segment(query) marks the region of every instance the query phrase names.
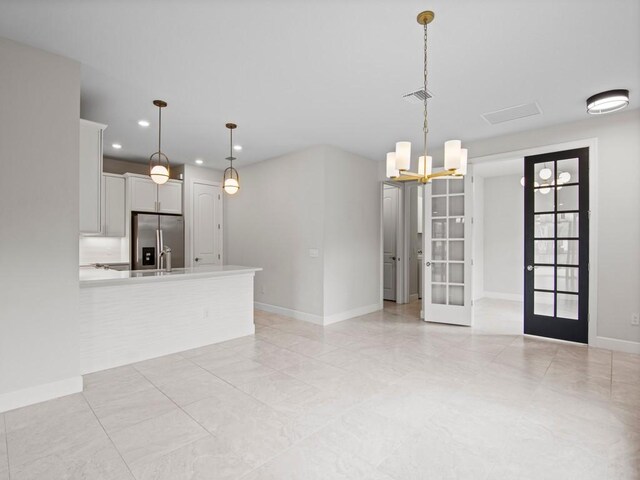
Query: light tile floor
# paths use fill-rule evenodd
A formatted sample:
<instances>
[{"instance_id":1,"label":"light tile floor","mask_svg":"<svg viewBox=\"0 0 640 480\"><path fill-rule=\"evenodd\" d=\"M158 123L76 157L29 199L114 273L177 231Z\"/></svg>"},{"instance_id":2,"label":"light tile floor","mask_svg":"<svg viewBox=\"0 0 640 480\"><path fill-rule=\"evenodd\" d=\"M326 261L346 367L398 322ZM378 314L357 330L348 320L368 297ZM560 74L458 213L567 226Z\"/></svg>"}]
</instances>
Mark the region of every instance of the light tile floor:
<instances>
[{"instance_id":1,"label":"light tile floor","mask_svg":"<svg viewBox=\"0 0 640 480\"><path fill-rule=\"evenodd\" d=\"M323 328L269 313L256 312L256 335L85 376L85 392L0 415L0 480L87 479L91 480L328 479L406 480L415 479L640 479L640 356L607 351L525 337L486 319L500 314L497 303L480 309L477 329L424 323L416 319L420 305L388 305L385 310Z\"/></svg>"}]
</instances>

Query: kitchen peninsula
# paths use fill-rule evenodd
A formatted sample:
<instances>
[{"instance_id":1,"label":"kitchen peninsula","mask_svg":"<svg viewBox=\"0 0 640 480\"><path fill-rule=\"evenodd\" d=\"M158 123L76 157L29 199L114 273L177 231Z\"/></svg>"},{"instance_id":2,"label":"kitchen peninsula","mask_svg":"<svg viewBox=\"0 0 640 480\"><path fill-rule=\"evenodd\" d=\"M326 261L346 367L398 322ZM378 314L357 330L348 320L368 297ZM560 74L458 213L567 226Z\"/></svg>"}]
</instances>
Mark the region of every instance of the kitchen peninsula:
<instances>
[{"instance_id":1,"label":"kitchen peninsula","mask_svg":"<svg viewBox=\"0 0 640 480\"><path fill-rule=\"evenodd\" d=\"M82 374L98 371L248 335L254 334L253 313L253 283L255 272L261 268L226 265L222 266L212 265L166 271L122 271L87 268L80 269L80 359Z\"/></svg>"}]
</instances>

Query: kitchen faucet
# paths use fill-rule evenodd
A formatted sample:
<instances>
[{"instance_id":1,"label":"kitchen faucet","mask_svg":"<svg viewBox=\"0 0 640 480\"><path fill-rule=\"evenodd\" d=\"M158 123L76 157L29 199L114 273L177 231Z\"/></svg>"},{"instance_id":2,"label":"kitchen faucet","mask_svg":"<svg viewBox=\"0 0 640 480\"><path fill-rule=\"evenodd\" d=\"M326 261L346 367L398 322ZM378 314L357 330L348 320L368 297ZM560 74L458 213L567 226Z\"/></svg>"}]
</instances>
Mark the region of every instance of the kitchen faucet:
<instances>
[{"instance_id":1,"label":"kitchen faucet","mask_svg":"<svg viewBox=\"0 0 640 480\"><path fill-rule=\"evenodd\" d=\"M165 245L163 249L160 253L159 256L159 260L165 259L164 260L165 266L164 270L168 272L172 272L171 259L171 249L170 247ZM159 261L159 265L162 270L161 264Z\"/></svg>"}]
</instances>

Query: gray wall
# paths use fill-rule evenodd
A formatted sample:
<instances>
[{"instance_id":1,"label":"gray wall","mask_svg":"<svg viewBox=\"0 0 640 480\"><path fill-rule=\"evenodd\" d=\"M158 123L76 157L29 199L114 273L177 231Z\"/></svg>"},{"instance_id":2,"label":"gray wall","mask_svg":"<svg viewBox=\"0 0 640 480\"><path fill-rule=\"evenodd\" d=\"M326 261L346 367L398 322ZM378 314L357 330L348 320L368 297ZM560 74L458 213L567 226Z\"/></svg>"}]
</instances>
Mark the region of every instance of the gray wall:
<instances>
[{"instance_id":1,"label":"gray wall","mask_svg":"<svg viewBox=\"0 0 640 480\"><path fill-rule=\"evenodd\" d=\"M522 300L524 290L523 281L524 209L523 190L520 184L521 175L512 175L484 178L483 233L483 246L484 250L483 261L483 290L486 297L494 293L512 296ZM474 225L482 223L476 214L474 218ZM474 268L482 267L474 263Z\"/></svg>"},{"instance_id":2,"label":"gray wall","mask_svg":"<svg viewBox=\"0 0 640 480\"><path fill-rule=\"evenodd\" d=\"M78 345L78 301L79 131L80 65L68 59L0 38L0 159L2 166L0 181L0 381L0 409L10 408L17 391L65 380L81 385Z\"/></svg>"},{"instance_id":3,"label":"gray wall","mask_svg":"<svg viewBox=\"0 0 640 480\"><path fill-rule=\"evenodd\" d=\"M587 118L583 121L466 143L471 156L477 157L597 137L597 199L593 199L597 207L599 223L596 232L598 243L597 269L598 289L598 335L627 341L640 342L640 327L630 325L632 312L640 312L640 216L637 209L640 204L640 134L640 109Z\"/></svg>"}]
</instances>

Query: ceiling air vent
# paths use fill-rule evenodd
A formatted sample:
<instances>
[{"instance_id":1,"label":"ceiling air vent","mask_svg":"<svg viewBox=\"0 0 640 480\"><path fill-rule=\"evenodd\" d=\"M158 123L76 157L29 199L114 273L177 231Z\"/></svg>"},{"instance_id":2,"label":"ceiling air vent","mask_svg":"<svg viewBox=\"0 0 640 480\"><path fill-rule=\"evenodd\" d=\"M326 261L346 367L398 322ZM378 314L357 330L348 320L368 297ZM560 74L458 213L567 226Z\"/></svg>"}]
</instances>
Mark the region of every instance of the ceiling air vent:
<instances>
[{"instance_id":1,"label":"ceiling air vent","mask_svg":"<svg viewBox=\"0 0 640 480\"><path fill-rule=\"evenodd\" d=\"M506 108L492 112L482 114L481 117L489 124L493 125L531 116L542 114L540 107L535 103L529 103Z\"/></svg>"},{"instance_id":2,"label":"ceiling air vent","mask_svg":"<svg viewBox=\"0 0 640 480\"><path fill-rule=\"evenodd\" d=\"M407 93L402 96L403 99L411 103L423 105L425 98L425 92L424 88L420 88L420 89ZM426 98L429 99L433 97L432 93L427 90L426 93Z\"/></svg>"}]
</instances>

